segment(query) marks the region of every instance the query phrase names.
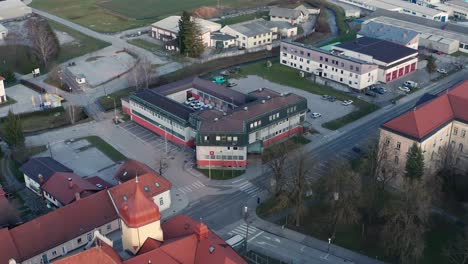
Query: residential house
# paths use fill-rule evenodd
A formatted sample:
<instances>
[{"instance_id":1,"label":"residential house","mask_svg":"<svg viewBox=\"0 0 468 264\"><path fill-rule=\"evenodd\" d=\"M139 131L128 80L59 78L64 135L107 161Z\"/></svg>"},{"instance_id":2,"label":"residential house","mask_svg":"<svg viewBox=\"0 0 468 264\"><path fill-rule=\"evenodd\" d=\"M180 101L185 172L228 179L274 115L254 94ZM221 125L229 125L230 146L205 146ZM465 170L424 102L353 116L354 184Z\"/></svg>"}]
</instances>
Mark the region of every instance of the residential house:
<instances>
[{"instance_id":1,"label":"residential house","mask_svg":"<svg viewBox=\"0 0 468 264\"><path fill-rule=\"evenodd\" d=\"M295 9L276 7L272 7L269 12L269 16L271 21L282 21L287 22L293 25L297 25L302 23L308 20L309 16L309 15L308 11L304 11L300 8L301 9Z\"/></svg>"},{"instance_id":2,"label":"residential house","mask_svg":"<svg viewBox=\"0 0 468 264\"><path fill-rule=\"evenodd\" d=\"M100 188L84 179L80 176L73 173L67 172L55 172L41 187L43 193L43 197L51 204L57 207L61 207L86 197L101 190Z\"/></svg>"},{"instance_id":3,"label":"residential house","mask_svg":"<svg viewBox=\"0 0 468 264\"><path fill-rule=\"evenodd\" d=\"M72 173L73 171L57 161L50 157L34 157L29 159L26 163L22 165L20 169L24 175L24 181L27 188L28 188L38 195L42 195L41 187L54 173L59 172L65 172Z\"/></svg>"},{"instance_id":4,"label":"residential house","mask_svg":"<svg viewBox=\"0 0 468 264\"><path fill-rule=\"evenodd\" d=\"M230 48L235 47L236 45L236 38L225 33L220 32L216 32L211 34L211 46L217 49Z\"/></svg>"},{"instance_id":5,"label":"residential house","mask_svg":"<svg viewBox=\"0 0 468 264\"><path fill-rule=\"evenodd\" d=\"M266 26L262 23L257 20L253 20L236 24L228 25L222 28L220 31L233 37L235 37L236 41L236 46L242 48L249 49L258 47L262 46L271 45L273 40L273 33L270 28Z\"/></svg>"},{"instance_id":6,"label":"residential house","mask_svg":"<svg viewBox=\"0 0 468 264\"><path fill-rule=\"evenodd\" d=\"M0 104L3 103L7 102L7 98L6 94L5 87L4 83L5 79L4 77L0 76Z\"/></svg>"},{"instance_id":7,"label":"residential house","mask_svg":"<svg viewBox=\"0 0 468 264\"><path fill-rule=\"evenodd\" d=\"M164 42L169 42L170 45L167 47L174 47L173 50L177 46L174 42L177 38L179 31L179 22L181 18L180 16L171 16L166 18L152 24L151 27L151 36L156 39L160 40ZM206 47L212 47L211 36L212 33L221 30L221 25L217 23L199 18L192 17L192 20L196 22L199 27L200 31L200 38Z\"/></svg>"}]
</instances>

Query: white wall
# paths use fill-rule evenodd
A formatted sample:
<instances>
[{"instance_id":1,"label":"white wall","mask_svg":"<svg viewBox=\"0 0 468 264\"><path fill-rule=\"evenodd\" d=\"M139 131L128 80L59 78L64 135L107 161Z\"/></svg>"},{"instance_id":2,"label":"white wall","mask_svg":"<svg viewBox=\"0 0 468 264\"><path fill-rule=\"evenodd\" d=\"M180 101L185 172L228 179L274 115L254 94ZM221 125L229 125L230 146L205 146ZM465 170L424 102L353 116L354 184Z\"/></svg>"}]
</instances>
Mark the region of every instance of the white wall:
<instances>
[{"instance_id":1,"label":"white wall","mask_svg":"<svg viewBox=\"0 0 468 264\"><path fill-rule=\"evenodd\" d=\"M40 186L38 183L31 179L25 174L24 173L24 178L26 187L33 191L35 193L40 196L41 195Z\"/></svg>"},{"instance_id":2,"label":"white wall","mask_svg":"<svg viewBox=\"0 0 468 264\"><path fill-rule=\"evenodd\" d=\"M289 118L284 119L272 124L269 126L256 131L250 133L249 136L249 144L251 144L259 140L266 140L277 135L287 131L296 127L300 124L300 116L305 114L304 113L300 113L298 114L293 116Z\"/></svg>"},{"instance_id":3,"label":"white wall","mask_svg":"<svg viewBox=\"0 0 468 264\"><path fill-rule=\"evenodd\" d=\"M243 156L243 160L247 160L247 147L245 146L238 146L236 151L232 147L223 146L197 146L196 151L196 159L199 160L206 160L211 159L208 156L210 155L210 151L214 151L215 158L211 160L223 160L221 155L222 156L228 156L232 155ZM224 160L228 160L227 158Z\"/></svg>"},{"instance_id":4,"label":"white wall","mask_svg":"<svg viewBox=\"0 0 468 264\"><path fill-rule=\"evenodd\" d=\"M153 197L153 200L156 205L158 205L160 212L162 212L167 209L169 209L171 205L171 201L170 190L168 190L164 192L157 195ZM162 205L161 202L161 198L162 200Z\"/></svg>"}]
</instances>

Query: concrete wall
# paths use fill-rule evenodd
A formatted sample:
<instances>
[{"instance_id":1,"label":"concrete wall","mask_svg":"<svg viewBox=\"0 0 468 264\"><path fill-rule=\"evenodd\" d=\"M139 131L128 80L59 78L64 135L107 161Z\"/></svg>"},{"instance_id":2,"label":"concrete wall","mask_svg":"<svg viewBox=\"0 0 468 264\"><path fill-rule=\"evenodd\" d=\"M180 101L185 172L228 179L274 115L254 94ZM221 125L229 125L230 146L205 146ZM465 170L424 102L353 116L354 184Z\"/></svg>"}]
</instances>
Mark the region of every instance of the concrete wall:
<instances>
[{"instance_id":1,"label":"concrete wall","mask_svg":"<svg viewBox=\"0 0 468 264\"><path fill-rule=\"evenodd\" d=\"M123 249L131 252L135 254L141 247L148 237L161 241L163 241L163 232L160 225L160 221L156 221L154 222L138 228L131 228L126 225L124 221L122 221L122 237Z\"/></svg>"},{"instance_id":2,"label":"concrete wall","mask_svg":"<svg viewBox=\"0 0 468 264\"><path fill-rule=\"evenodd\" d=\"M191 89L185 89L187 90L180 91L166 96L166 97L171 99L180 103L184 103L187 99L187 92L193 90Z\"/></svg>"}]
</instances>

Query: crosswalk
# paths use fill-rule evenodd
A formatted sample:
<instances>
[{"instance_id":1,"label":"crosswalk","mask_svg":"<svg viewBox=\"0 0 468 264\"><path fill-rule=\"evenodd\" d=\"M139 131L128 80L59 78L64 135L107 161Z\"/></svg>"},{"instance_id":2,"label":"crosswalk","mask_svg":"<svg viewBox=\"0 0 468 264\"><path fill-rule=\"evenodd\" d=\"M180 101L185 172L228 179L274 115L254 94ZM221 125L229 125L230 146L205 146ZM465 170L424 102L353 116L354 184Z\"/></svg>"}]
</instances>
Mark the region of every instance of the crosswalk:
<instances>
[{"instance_id":1,"label":"crosswalk","mask_svg":"<svg viewBox=\"0 0 468 264\"><path fill-rule=\"evenodd\" d=\"M192 184L177 188L183 194L189 193L201 188L202 188L206 186L200 181L198 180L192 183Z\"/></svg>"},{"instance_id":2,"label":"crosswalk","mask_svg":"<svg viewBox=\"0 0 468 264\"><path fill-rule=\"evenodd\" d=\"M239 188L241 191L246 193L252 197L256 196L257 194L260 190L257 186L253 185L251 182L247 181L242 183L239 185Z\"/></svg>"},{"instance_id":3,"label":"crosswalk","mask_svg":"<svg viewBox=\"0 0 468 264\"><path fill-rule=\"evenodd\" d=\"M238 226L234 229L229 232L228 231L228 235L232 236L237 234L245 238L247 233L247 225L244 223ZM248 237L251 238L260 231L260 230L255 227L251 225L249 225L248 228Z\"/></svg>"}]
</instances>

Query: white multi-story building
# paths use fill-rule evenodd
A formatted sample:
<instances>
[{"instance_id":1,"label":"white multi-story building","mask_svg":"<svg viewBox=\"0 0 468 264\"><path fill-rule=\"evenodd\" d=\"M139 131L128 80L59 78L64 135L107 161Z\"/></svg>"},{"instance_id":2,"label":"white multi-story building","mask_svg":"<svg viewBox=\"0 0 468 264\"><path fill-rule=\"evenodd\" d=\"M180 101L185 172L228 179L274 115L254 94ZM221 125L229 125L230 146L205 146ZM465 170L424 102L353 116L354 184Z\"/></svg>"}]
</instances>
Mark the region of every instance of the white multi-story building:
<instances>
[{"instance_id":1,"label":"white multi-story building","mask_svg":"<svg viewBox=\"0 0 468 264\"><path fill-rule=\"evenodd\" d=\"M271 45L273 40L273 33L271 29L262 23L258 21L254 20L231 25L227 25L220 30L221 32L229 35L235 38L236 42L236 46L247 49L255 48L260 46Z\"/></svg>"},{"instance_id":2,"label":"white multi-story building","mask_svg":"<svg viewBox=\"0 0 468 264\"><path fill-rule=\"evenodd\" d=\"M333 52L308 46L300 43L284 41L281 43L280 56L280 60L281 64L328 79L348 86L352 89L359 91L367 87L376 83L378 79L378 66L372 63L346 56L339 52Z\"/></svg>"}]
</instances>

